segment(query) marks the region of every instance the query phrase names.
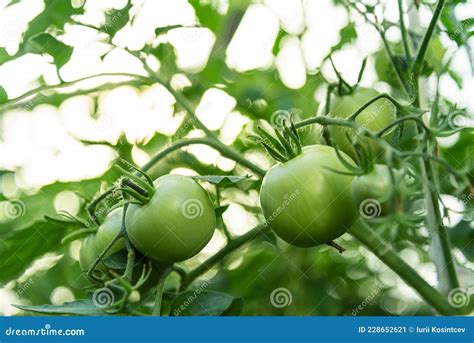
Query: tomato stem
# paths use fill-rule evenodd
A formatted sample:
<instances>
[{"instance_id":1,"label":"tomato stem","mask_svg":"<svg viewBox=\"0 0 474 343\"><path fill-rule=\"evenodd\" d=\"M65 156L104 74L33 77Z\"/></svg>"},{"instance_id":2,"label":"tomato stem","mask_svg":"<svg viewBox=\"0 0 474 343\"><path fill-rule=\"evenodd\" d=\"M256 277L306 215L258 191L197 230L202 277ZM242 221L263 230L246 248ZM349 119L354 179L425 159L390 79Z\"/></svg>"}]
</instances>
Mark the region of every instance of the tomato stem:
<instances>
[{"instance_id":1,"label":"tomato stem","mask_svg":"<svg viewBox=\"0 0 474 343\"><path fill-rule=\"evenodd\" d=\"M211 147L220 152L223 156L232 160L245 167L253 172L257 175L261 177L265 176L266 171L261 168L248 160L243 158L240 154L235 153L233 149L229 149L228 147L223 145L212 139L205 137L200 138L192 138L179 141L161 151L151 158L141 169L144 171L151 169L155 164L176 150L189 145L200 144L207 145Z\"/></svg>"},{"instance_id":2,"label":"tomato stem","mask_svg":"<svg viewBox=\"0 0 474 343\"><path fill-rule=\"evenodd\" d=\"M330 241L332 242L327 243L327 245L336 249L339 253L342 253L347 250L346 249L335 242L334 241Z\"/></svg>"},{"instance_id":3,"label":"tomato stem","mask_svg":"<svg viewBox=\"0 0 474 343\"><path fill-rule=\"evenodd\" d=\"M394 252L390 246L376 231L371 229L364 221L359 219L351 228L349 231L354 237L362 243L385 264L389 267L410 286L415 289L424 300L434 308L439 313L443 315L453 315L458 314L456 310L450 306L445 297L425 281L419 274Z\"/></svg>"},{"instance_id":4,"label":"tomato stem","mask_svg":"<svg viewBox=\"0 0 474 343\"><path fill-rule=\"evenodd\" d=\"M165 282L168 276L171 272L173 270L173 266L171 265L164 268L161 273L157 286L154 306L152 314L154 316L161 316L162 312L162 301Z\"/></svg>"},{"instance_id":5,"label":"tomato stem","mask_svg":"<svg viewBox=\"0 0 474 343\"><path fill-rule=\"evenodd\" d=\"M355 120L357 116L373 103L380 99L384 98L388 100L396 107L397 111L397 113L401 111L403 108L403 104L402 106L399 102L389 95L385 93L382 93L368 101L355 112L348 117L348 120Z\"/></svg>"},{"instance_id":6,"label":"tomato stem","mask_svg":"<svg viewBox=\"0 0 474 343\"><path fill-rule=\"evenodd\" d=\"M228 242L227 245L206 260L197 267L189 272L187 276L181 286L181 289L184 290L198 277L203 274L211 268L217 263L221 261L225 258L230 254L248 242L264 234L269 230L269 226L263 224L259 224L252 229L246 233Z\"/></svg>"}]
</instances>

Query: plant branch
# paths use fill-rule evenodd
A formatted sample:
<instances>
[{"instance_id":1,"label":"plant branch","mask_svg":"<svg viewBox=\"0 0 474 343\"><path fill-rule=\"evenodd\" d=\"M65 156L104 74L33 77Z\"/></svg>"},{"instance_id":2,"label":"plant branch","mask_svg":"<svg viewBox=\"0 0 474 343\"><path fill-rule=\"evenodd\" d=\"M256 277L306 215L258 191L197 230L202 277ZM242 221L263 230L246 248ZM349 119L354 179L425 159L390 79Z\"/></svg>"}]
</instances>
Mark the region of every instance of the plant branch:
<instances>
[{"instance_id":1,"label":"plant branch","mask_svg":"<svg viewBox=\"0 0 474 343\"><path fill-rule=\"evenodd\" d=\"M413 63L412 70L416 79L419 75L422 67L426 52L434 32L435 28L445 4L447 0L438 0L436 7L429 25L427 30L424 36L421 44L416 55L416 57Z\"/></svg>"},{"instance_id":2,"label":"plant branch","mask_svg":"<svg viewBox=\"0 0 474 343\"><path fill-rule=\"evenodd\" d=\"M404 16L403 4L403 0L398 0L398 5L400 25L401 34L405 52L406 57L409 63L411 63L411 54L409 45L408 36L405 23Z\"/></svg>"},{"instance_id":3,"label":"plant branch","mask_svg":"<svg viewBox=\"0 0 474 343\"><path fill-rule=\"evenodd\" d=\"M176 142L172 145L164 149L154 156L141 168L143 171L147 171L154 165L169 154L180 148L190 145L196 144L200 144L207 145L215 149L221 153L225 157L231 159L252 171L258 175L262 177L267 173L261 168L243 157L233 149L211 138L201 137L203 138L192 138Z\"/></svg>"},{"instance_id":4,"label":"plant branch","mask_svg":"<svg viewBox=\"0 0 474 343\"><path fill-rule=\"evenodd\" d=\"M457 276L456 269L455 260L452 254L450 239L443 223L438 201L439 197L439 193L435 181L435 173L431 160L422 159L420 162L420 168L423 181L423 187L425 195L425 203L427 211L426 220L426 224L427 228L430 233L432 241L440 246L443 259L443 265L437 264L438 278L441 280L447 279L447 292L451 289L459 288L460 284ZM445 4L446 0L438 0L438 1L431 20L417 53L415 61L413 63L412 70L415 83L415 105L420 107L419 77L428 46L434 33L435 28ZM426 139L422 143L422 153L430 155L430 141ZM433 179L433 184L429 181Z\"/></svg>"},{"instance_id":5,"label":"plant branch","mask_svg":"<svg viewBox=\"0 0 474 343\"><path fill-rule=\"evenodd\" d=\"M264 171L260 168L244 158L239 152L225 145L217 138L216 134L207 128L198 118L196 114L187 100L181 93L177 91L155 71L150 68L144 59L140 57L137 53L127 50L132 55L136 57L141 63L152 79L164 87L173 95L176 100L176 102L182 106L188 114L193 125L204 132L208 138L212 139L212 146L216 149L235 161L237 161L262 177L264 175Z\"/></svg>"},{"instance_id":6,"label":"plant branch","mask_svg":"<svg viewBox=\"0 0 474 343\"><path fill-rule=\"evenodd\" d=\"M389 95L385 93L383 93L373 98L367 102L351 115L347 118L350 120L355 120L356 118L359 114L373 103L380 99L385 98L388 100L396 107L397 111L400 111L403 107L399 102Z\"/></svg>"},{"instance_id":7,"label":"plant branch","mask_svg":"<svg viewBox=\"0 0 474 343\"><path fill-rule=\"evenodd\" d=\"M6 103L0 106L0 111L9 110L19 102L35 94L43 92L43 91L52 90L69 87L81 82L95 78L111 76L116 77L127 77L139 80L146 84L150 84L153 83L153 80L145 76L129 73L104 73L100 74L96 74L70 81L64 82L58 84L52 85L45 85L32 89L15 98L11 99Z\"/></svg>"},{"instance_id":8,"label":"plant branch","mask_svg":"<svg viewBox=\"0 0 474 343\"><path fill-rule=\"evenodd\" d=\"M242 246L248 242L258 237L266 232L270 228L264 224L260 224L255 227L246 233L238 237L231 241L224 247L197 267L189 272L186 277L182 284L182 289L186 289L196 278L203 274L211 268L217 263L228 256L228 255Z\"/></svg>"},{"instance_id":9,"label":"plant branch","mask_svg":"<svg viewBox=\"0 0 474 343\"><path fill-rule=\"evenodd\" d=\"M168 276L173 270L173 269L172 265L165 267L161 272L158 283L156 291L155 302L152 314L154 316L161 316L162 314L161 309L162 311L162 300L165 282Z\"/></svg>"},{"instance_id":10,"label":"plant branch","mask_svg":"<svg viewBox=\"0 0 474 343\"><path fill-rule=\"evenodd\" d=\"M349 232L358 240L362 243L385 264L389 267L412 288L416 290L421 297L425 301L439 313L443 315L454 315L458 313L446 300L443 295L430 285L411 267L403 260L399 256L385 241L377 232L366 225L362 220L358 220L351 228Z\"/></svg>"}]
</instances>

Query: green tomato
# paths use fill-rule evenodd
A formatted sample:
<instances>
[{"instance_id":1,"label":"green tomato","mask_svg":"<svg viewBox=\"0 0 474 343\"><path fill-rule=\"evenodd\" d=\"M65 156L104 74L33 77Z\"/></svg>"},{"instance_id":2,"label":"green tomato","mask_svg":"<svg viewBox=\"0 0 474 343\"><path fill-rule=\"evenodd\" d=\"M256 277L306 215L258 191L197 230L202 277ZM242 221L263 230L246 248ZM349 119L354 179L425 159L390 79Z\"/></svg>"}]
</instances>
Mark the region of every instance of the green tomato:
<instances>
[{"instance_id":1,"label":"green tomato","mask_svg":"<svg viewBox=\"0 0 474 343\"><path fill-rule=\"evenodd\" d=\"M79 253L79 261L81 270L86 271L92 266L97 257L96 251L94 243L94 235L92 234L84 238L82 242L81 247ZM104 270L103 265L99 264L98 267L102 270Z\"/></svg>"},{"instance_id":2,"label":"green tomato","mask_svg":"<svg viewBox=\"0 0 474 343\"><path fill-rule=\"evenodd\" d=\"M304 147L302 153L294 158L284 163L278 163L269 169L263 180L260 193L260 202L266 221L279 237L291 244L302 247L310 247L329 242L345 233L357 218L357 210L350 194L352 176L345 175L326 169L329 168L340 171L348 171L338 158L334 148L322 145L312 145ZM351 160L348 156L341 152L346 159Z\"/></svg>"},{"instance_id":3,"label":"green tomato","mask_svg":"<svg viewBox=\"0 0 474 343\"><path fill-rule=\"evenodd\" d=\"M370 172L357 177L353 180L351 190L352 196L359 210L361 216L367 219L375 218L379 216L386 215L389 211L390 206L389 202L391 193L393 188L389 167L385 165L376 164ZM396 184L400 179L399 174L393 170Z\"/></svg>"},{"instance_id":4,"label":"green tomato","mask_svg":"<svg viewBox=\"0 0 474 343\"><path fill-rule=\"evenodd\" d=\"M154 181L155 193L147 204L140 206L134 204L130 205L126 215L126 226L128 235L135 248L145 255L153 259L168 262L176 262L185 260L197 254L210 240L215 230L216 220L214 209L206 191L194 180L188 177L179 175L165 175Z\"/></svg>"},{"instance_id":5,"label":"green tomato","mask_svg":"<svg viewBox=\"0 0 474 343\"><path fill-rule=\"evenodd\" d=\"M128 296L127 301L128 303L133 304L139 302L141 298L140 292L136 290L133 290Z\"/></svg>"},{"instance_id":6,"label":"green tomato","mask_svg":"<svg viewBox=\"0 0 474 343\"><path fill-rule=\"evenodd\" d=\"M374 102L361 112L356 118L355 122L359 125L373 132L379 131L396 119L396 107L387 99L383 98ZM334 97L331 102L330 111L329 115L334 118L342 119L346 119L366 103L380 94L376 90L358 87L352 94L339 97ZM355 155L351 144L347 137L354 134L354 130L345 127L330 125L329 130L330 136L333 144L350 156L354 159ZM382 150L378 144L373 140L365 137L363 141L369 146L372 153L376 156L380 156ZM390 131L383 137L387 140L390 136Z\"/></svg>"},{"instance_id":7,"label":"green tomato","mask_svg":"<svg viewBox=\"0 0 474 343\"><path fill-rule=\"evenodd\" d=\"M102 225L100 225L95 235L90 235L85 238L82 243L79 255L79 261L82 270L88 270L98 256L114 238L120 231L122 222L123 208L117 208L110 212L104 221ZM117 252L125 247L123 238L120 238L111 248L105 256L109 256ZM103 265L99 264L99 269L104 270Z\"/></svg>"},{"instance_id":8,"label":"green tomato","mask_svg":"<svg viewBox=\"0 0 474 343\"><path fill-rule=\"evenodd\" d=\"M120 231L122 226L123 208L121 207L115 209L109 213L103 224L99 227L96 233L94 241L96 250L99 253L104 250L109 243L118 235ZM108 255L112 255L125 247L124 239L120 238L111 248L108 252Z\"/></svg>"}]
</instances>

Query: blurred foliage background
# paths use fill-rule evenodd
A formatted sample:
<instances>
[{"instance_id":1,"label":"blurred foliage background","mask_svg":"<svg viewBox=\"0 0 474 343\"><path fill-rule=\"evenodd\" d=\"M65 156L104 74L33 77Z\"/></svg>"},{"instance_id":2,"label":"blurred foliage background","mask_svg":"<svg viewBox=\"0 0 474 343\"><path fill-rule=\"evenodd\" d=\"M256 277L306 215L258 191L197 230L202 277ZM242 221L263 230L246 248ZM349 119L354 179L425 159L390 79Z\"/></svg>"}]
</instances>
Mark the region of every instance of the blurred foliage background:
<instances>
[{"instance_id":1,"label":"blurred foliage background","mask_svg":"<svg viewBox=\"0 0 474 343\"><path fill-rule=\"evenodd\" d=\"M203 136L185 117L184 110L163 86L127 76L123 73L145 75L143 67L132 53L145 53L148 64L185 97L198 116L225 144L233 146L264 169L274 163L248 136L255 120L263 119L273 123L276 111L287 111L300 120L314 116L324 99L327 82L336 79L327 59L331 55L344 77L354 83L363 58L369 57L362 85L398 95L400 90L377 31L344 1L250 1L200 0L178 1L116 1L5 0L0 2L0 109L1 115L0 172L0 315L27 315L10 304L40 305L50 303L57 304L85 297L87 283L77 263L80 241L62 247L61 238L74 228L42 219L61 210L83 217L85 202L118 177L109 167L118 156L140 166L172 142L182 138ZM304 249L292 247L270 236L252 242L237 251L205 275L207 290L221 291L243 300L242 315L431 315L431 311L408 286L348 234L339 240L347 250L343 255L327 247ZM472 18L464 16L473 12L472 2L457 0L448 3L428 53L424 71L429 97L437 83L446 105L455 103L472 111ZM152 169L151 174L154 178L167 173L244 175L250 172L207 147L193 146L174 153ZM263 219L258 206L259 181L246 181L225 190L221 202L230 205L222 217L233 236L242 235ZM445 211L457 258L466 268L474 266L474 232L470 218L457 213L472 206L474 198L472 192L456 196L448 184L443 199L453 211ZM428 255L429 241L423 227L414 232L388 226L384 231L402 257L433 285L437 283L435 268ZM468 171L472 180L474 165L474 132L472 127L441 142L442 153L454 167ZM434 1L406 1L411 39L417 44L429 21ZM401 49L396 0L374 2L391 44ZM218 232L200 255L184 263L185 268L196 266L217 251L227 240L222 231ZM280 309L270 303L271 292L280 286L291 291L291 304ZM314 137L305 137L308 143L314 143Z\"/></svg>"}]
</instances>

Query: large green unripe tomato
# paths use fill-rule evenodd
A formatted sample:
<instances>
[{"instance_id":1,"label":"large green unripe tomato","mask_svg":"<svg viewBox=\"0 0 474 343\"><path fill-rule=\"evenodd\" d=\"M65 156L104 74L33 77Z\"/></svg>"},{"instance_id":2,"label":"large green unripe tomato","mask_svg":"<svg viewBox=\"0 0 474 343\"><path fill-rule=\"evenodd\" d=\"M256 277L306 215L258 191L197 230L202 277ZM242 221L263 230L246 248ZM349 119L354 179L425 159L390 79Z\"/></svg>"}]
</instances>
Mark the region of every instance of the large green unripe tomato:
<instances>
[{"instance_id":1,"label":"large green unripe tomato","mask_svg":"<svg viewBox=\"0 0 474 343\"><path fill-rule=\"evenodd\" d=\"M322 145L312 145L304 147L302 153L294 158L284 163L278 163L269 169L263 180L260 195L261 205L266 221L279 237L291 244L303 247L310 247L329 242L345 233L353 223L357 216L357 209L353 202L350 191L352 176L345 175L326 169L329 168L340 171L347 171L338 158L334 148ZM346 159L351 160L347 155L341 153Z\"/></svg>"},{"instance_id":2,"label":"large green unripe tomato","mask_svg":"<svg viewBox=\"0 0 474 343\"><path fill-rule=\"evenodd\" d=\"M141 206L133 204L129 206L126 215L126 227L129 238L135 248L145 255L153 259L169 262L176 262L185 260L197 254L210 240L214 232L216 224L215 211L206 191L194 180L188 177L179 175L166 175L154 180L155 193L147 204Z\"/></svg>"},{"instance_id":3,"label":"large green unripe tomato","mask_svg":"<svg viewBox=\"0 0 474 343\"><path fill-rule=\"evenodd\" d=\"M389 200L393 187L389 166L376 164L371 171L355 178L352 183L351 192L354 200L359 210L361 216L367 219L371 219L376 217L386 215L389 211ZM401 179L399 173L393 170L396 185Z\"/></svg>"},{"instance_id":4,"label":"large green unripe tomato","mask_svg":"<svg viewBox=\"0 0 474 343\"><path fill-rule=\"evenodd\" d=\"M118 235L120 231L122 226L123 214L123 208L121 207L115 209L109 213L107 217L96 233L94 241L96 249L99 253L104 250L109 243ZM125 247L124 239L120 238L111 248L108 252L108 255L112 255Z\"/></svg>"},{"instance_id":5,"label":"large green unripe tomato","mask_svg":"<svg viewBox=\"0 0 474 343\"><path fill-rule=\"evenodd\" d=\"M82 243L79 255L79 261L82 270L88 270L98 256L115 237L120 232L122 223L123 208L117 208L110 212L104 221L102 225L100 225L95 235L91 234L84 239ZM106 256L109 256L117 252L125 247L123 238L121 238L111 247ZM99 264L99 268L103 270L103 265Z\"/></svg>"},{"instance_id":6,"label":"large green unripe tomato","mask_svg":"<svg viewBox=\"0 0 474 343\"><path fill-rule=\"evenodd\" d=\"M81 269L81 270L86 271L90 268L96 259L97 257L96 250L94 244L94 235L92 234L84 238L82 242L81 247L79 253L79 262ZM98 267L102 267L99 263Z\"/></svg>"},{"instance_id":7,"label":"large green unripe tomato","mask_svg":"<svg viewBox=\"0 0 474 343\"><path fill-rule=\"evenodd\" d=\"M379 131L396 119L396 108L388 99L382 98L374 102L361 112L356 118L355 123L373 132ZM372 89L357 87L353 93L345 96L332 98L329 115L334 118L342 119L346 119L369 101L380 94L376 91ZM354 158L355 156L352 146L346 135L353 135L355 131L345 127L330 125L329 130L330 136L333 144L350 156ZM376 142L366 137L363 141L370 147L371 151L375 156L379 156L383 152ZM390 137L390 131L383 137L387 139Z\"/></svg>"}]
</instances>

